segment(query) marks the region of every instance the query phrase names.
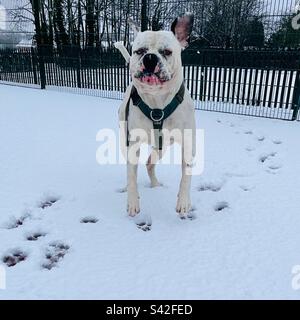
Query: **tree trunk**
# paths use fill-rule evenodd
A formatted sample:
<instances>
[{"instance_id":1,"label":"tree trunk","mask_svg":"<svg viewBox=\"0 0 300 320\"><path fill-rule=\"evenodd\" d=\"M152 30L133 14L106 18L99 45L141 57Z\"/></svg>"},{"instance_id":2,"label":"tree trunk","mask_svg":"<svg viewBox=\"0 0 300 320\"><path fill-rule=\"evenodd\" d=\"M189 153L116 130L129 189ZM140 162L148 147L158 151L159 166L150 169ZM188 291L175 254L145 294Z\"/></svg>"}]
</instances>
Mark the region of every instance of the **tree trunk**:
<instances>
[{"instance_id":1,"label":"tree trunk","mask_svg":"<svg viewBox=\"0 0 300 320\"><path fill-rule=\"evenodd\" d=\"M57 46L60 52L62 53L69 43L68 39L68 35L66 31L65 24L64 13L62 4L62 0L54 0L53 21L55 33L55 38Z\"/></svg>"},{"instance_id":2,"label":"tree trunk","mask_svg":"<svg viewBox=\"0 0 300 320\"><path fill-rule=\"evenodd\" d=\"M86 16L86 33L87 31L86 41L87 47L93 47L95 43L95 0L87 0L86 3L87 3Z\"/></svg>"}]
</instances>

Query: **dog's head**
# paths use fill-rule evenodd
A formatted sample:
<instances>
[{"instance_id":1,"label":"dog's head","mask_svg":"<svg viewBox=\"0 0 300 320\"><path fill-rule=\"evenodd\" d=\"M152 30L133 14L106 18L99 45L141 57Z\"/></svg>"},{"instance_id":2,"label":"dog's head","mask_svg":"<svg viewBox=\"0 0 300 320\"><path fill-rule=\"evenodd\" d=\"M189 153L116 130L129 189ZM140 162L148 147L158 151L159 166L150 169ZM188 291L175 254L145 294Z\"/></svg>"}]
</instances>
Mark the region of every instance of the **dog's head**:
<instances>
[{"instance_id":1,"label":"dog's head","mask_svg":"<svg viewBox=\"0 0 300 320\"><path fill-rule=\"evenodd\" d=\"M193 16L190 14L186 14L173 21L171 28L172 31L151 31L139 32L136 27L136 37L133 44L132 51L132 55L130 59L130 70L134 85L139 89L145 92L156 94L161 89L169 90L177 86L183 81L181 55L181 51L187 46L193 22Z\"/></svg>"}]
</instances>

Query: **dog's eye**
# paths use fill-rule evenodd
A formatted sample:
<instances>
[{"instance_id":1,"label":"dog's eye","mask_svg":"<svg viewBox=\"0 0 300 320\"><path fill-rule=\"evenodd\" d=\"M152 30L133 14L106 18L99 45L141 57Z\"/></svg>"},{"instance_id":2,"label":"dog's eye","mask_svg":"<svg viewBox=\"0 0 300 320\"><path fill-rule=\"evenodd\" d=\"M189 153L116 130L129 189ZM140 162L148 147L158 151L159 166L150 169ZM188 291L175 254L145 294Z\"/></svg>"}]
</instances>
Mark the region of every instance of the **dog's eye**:
<instances>
[{"instance_id":1,"label":"dog's eye","mask_svg":"<svg viewBox=\"0 0 300 320\"><path fill-rule=\"evenodd\" d=\"M133 53L140 55L142 55L146 53L147 49L145 48L141 48L137 50Z\"/></svg>"},{"instance_id":2,"label":"dog's eye","mask_svg":"<svg viewBox=\"0 0 300 320\"><path fill-rule=\"evenodd\" d=\"M165 49L161 51L161 54L165 56L170 56L172 53L172 51L168 49Z\"/></svg>"}]
</instances>

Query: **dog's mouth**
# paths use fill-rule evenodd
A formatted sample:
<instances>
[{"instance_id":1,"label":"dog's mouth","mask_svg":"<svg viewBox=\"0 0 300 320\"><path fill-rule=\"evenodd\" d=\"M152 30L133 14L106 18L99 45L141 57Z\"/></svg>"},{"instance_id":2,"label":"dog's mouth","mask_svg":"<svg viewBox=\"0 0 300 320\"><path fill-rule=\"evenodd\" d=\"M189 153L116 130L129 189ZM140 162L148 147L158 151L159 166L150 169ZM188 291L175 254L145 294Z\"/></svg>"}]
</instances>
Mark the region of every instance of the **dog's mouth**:
<instances>
[{"instance_id":1,"label":"dog's mouth","mask_svg":"<svg viewBox=\"0 0 300 320\"><path fill-rule=\"evenodd\" d=\"M146 72L142 71L139 71L135 74L135 78L139 80L143 83L151 85L161 85L170 80L171 79L161 74L161 72L155 73Z\"/></svg>"}]
</instances>

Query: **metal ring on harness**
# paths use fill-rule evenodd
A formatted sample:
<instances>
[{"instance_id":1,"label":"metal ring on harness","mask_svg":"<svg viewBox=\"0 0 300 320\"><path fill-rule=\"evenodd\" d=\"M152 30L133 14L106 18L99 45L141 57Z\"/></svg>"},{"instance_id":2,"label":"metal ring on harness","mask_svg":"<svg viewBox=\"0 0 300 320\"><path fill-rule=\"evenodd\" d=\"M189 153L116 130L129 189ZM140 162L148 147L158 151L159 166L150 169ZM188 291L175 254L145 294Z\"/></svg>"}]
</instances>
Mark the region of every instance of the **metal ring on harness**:
<instances>
[{"instance_id":1,"label":"metal ring on harness","mask_svg":"<svg viewBox=\"0 0 300 320\"><path fill-rule=\"evenodd\" d=\"M160 109L154 109L150 112L150 116L153 122L160 122L164 117L164 111ZM160 113L160 115L156 114L159 113Z\"/></svg>"}]
</instances>

